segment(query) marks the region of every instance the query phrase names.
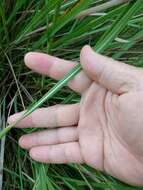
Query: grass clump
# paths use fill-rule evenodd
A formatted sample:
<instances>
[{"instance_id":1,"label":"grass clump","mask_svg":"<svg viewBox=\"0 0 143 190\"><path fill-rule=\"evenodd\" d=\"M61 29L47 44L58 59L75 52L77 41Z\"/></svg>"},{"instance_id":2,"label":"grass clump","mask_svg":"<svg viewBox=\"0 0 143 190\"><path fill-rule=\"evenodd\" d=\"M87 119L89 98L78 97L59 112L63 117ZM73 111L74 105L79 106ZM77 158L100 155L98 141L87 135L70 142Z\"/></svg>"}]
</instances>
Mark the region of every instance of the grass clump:
<instances>
[{"instance_id":1,"label":"grass clump","mask_svg":"<svg viewBox=\"0 0 143 190\"><path fill-rule=\"evenodd\" d=\"M46 77L41 77L28 71L23 65L23 55L28 51L32 51L37 50L56 55L66 59L78 60L79 52L81 48L84 44L90 43L97 52L102 52L119 60L124 60L127 64L132 64L136 63L136 66L142 66L142 43L143 31L142 0L130 1L118 1L112 0L110 6L103 0L98 1L76 0L63 1L59 0L46 0L38 1L34 0L30 1L26 0L20 1L16 0L12 2L8 0L2 0L0 3L0 21L1 25L0 32L0 61L1 81L0 86L1 90L0 99L1 117L5 118L11 113L23 110L26 107L33 102L35 102L22 117L25 117L33 111L48 99L50 100L44 106L52 105L56 103L63 102L70 103L79 101L79 95L78 95L66 88L61 89L65 84L81 70L80 64L58 83ZM59 190L70 189L86 189L134 189L127 185L123 184L111 177L94 170L88 166L71 164L65 165L44 165L32 161L26 152L17 146L17 138L24 132L29 133L32 129L13 130L7 135L5 149L3 189L18 189L22 190L27 189ZM5 123L4 121L2 127L5 130L0 133L0 138L7 133L13 126L9 126L9 128L4 128ZM94 15L90 13L91 8L97 11ZM55 93L60 90L57 97ZM100 13L97 13L99 9Z\"/></svg>"}]
</instances>

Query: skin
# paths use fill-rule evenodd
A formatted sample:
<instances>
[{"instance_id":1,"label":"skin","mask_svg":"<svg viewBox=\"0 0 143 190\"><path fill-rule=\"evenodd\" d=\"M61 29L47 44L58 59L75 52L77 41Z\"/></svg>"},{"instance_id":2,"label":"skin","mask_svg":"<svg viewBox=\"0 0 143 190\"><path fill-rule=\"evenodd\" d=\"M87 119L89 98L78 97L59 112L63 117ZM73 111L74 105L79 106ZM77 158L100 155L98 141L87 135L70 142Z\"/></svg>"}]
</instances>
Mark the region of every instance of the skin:
<instances>
[{"instance_id":1,"label":"skin","mask_svg":"<svg viewBox=\"0 0 143 190\"><path fill-rule=\"evenodd\" d=\"M81 51L80 56L80 63L83 69L73 80L68 83L69 87L75 91L81 94L81 100L79 104L67 105L56 105L51 107L38 109L29 116L19 123L16 127L23 128L29 127L36 128L49 128L40 132L36 132L22 136L19 141L19 145L23 148L28 150L30 155L34 160L45 163L85 163L96 169L103 171L125 182L133 185L142 186L143 184L143 70L114 60L96 53L88 46L84 46ZM32 52L25 55L25 64L31 69L37 72L51 77L58 80L60 79L75 66L75 62L64 60L45 54ZM11 115L8 121L11 124L17 120L23 112Z\"/></svg>"}]
</instances>

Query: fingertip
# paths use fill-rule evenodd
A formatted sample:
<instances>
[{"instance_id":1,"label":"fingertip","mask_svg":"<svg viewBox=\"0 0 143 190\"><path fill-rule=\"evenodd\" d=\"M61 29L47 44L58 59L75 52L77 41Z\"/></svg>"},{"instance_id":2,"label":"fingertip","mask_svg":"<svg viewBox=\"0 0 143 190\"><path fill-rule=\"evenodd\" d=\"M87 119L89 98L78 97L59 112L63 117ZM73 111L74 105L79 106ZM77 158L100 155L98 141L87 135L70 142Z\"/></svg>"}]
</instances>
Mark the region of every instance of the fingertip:
<instances>
[{"instance_id":1,"label":"fingertip","mask_svg":"<svg viewBox=\"0 0 143 190\"><path fill-rule=\"evenodd\" d=\"M24 135L20 137L18 143L21 148L26 149L26 144L25 135Z\"/></svg>"},{"instance_id":2,"label":"fingertip","mask_svg":"<svg viewBox=\"0 0 143 190\"><path fill-rule=\"evenodd\" d=\"M10 116L7 121L9 125L13 125L12 124L16 126L14 127L21 128L25 128L33 126L33 124L32 117L30 115L26 117L23 119L21 119L23 115L25 112L26 111L21 111L23 112L16 113Z\"/></svg>"},{"instance_id":3,"label":"fingertip","mask_svg":"<svg viewBox=\"0 0 143 190\"><path fill-rule=\"evenodd\" d=\"M96 53L89 45L85 45L82 49L81 51L80 58L80 62L82 67L85 72L89 77L90 78L94 80L95 80L96 69L95 68L97 64L98 60L97 59Z\"/></svg>"},{"instance_id":4,"label":"fingertip","mask_svg":"<svg viewBox=\"0 0 143 190\"><path fill-rule=\"evenodd\" d=\"M9 125L13 123L13 121L14 121L12 116L10 116L7 120L7 122Z\"/></svg>"},{"instance_id":5,"label":"fingertip","mask_svg":"<svg viewBox=\"0 0 143 190\"><path fill-rule=\"evenodd\" d=\"M19 118L19 114L13 114L15 115L10 115L12 116L8 117L7 123L10 125L14 124Z\"/></svg>"},{"instance_id":6,"label":"fingertip","mask_svg":"<svg viewBox=\"0 0 143 190\"><path fill-rule=\"evenodd\" d=\"M53 62L55 61L55 57L49 55L44 53L36 52L30 52L26 54L24 58L25 65L32 70L36 72L41 74L48 75L50 68L51 67Z\"/></svg>"},{"instance_id":7,"label":"fingertip","mask_svg":"<svg viewBox=\"0 0 143 190\"><path fill-rule=\"evenodd\" d=\"M24 61L26 66L29 67L34 64L35 57L37 53L35 52L30 52L26 53L24 57Z\"/></svg>"},{"instance_id":8,"label":"fingertip","mask_svg":"<svg viewBox=\"0 0 143 190\"><path fill-rule=\"evenodd\" d=\"M81 49L80 58L81 64L83 67L90 64L94 59L96 54L96 52L90 47L92 46L86 45Z\"/></svg>"},{"instance_id":9,"label":"fingertip","mask_svg":"<svg viewBox=\"0 0 143 190\"><path fill-rule=\"evenodd\" d=\"M33 147L29 150L29 154L32 159L38 162L46 163L50 163L53 161L51 160L50 160L48 155L47 152L48 151L45 146L40 146L42 147L38 146L37 147Z\"/></svg>"},{"instance_id":10,"label":"fingertip","mask_svg":"<svg viewBox=\"0 0 143 190\"><path fill-rule=\"evenodd\" d=\"M88 45L84 45L81 51L84 50L88 49L92 49L90 45L86 44Z\"/></svg>"},{"instance_id":11,"label":"fingertip","mask_svg":"<svg viewBox=\"0 0 143 190\"><path fill-rule=\"evenodd\" d=\"M32 148L29 150L29 154L32 159L35 159L35 152L34 148Z\"/></svg>"},{"instance_id":12,"label":"fingertip","mask_svg":"<svg viewBox=\"0 0 143 190\"><path fill-rule=\"evenodd\" d=\"M41 150L39 150L35 147L34 147L29 150L29 154L32 159L36 161L40 161L39 158L41 157L40 153L41 155L40 151Z\"/></svg>"},{"instance_id":13,"label":"fingertip","mask_svg":"<svg viewBox=\"0 0 143 190\"><path fill-rule=\"evenodd\" d=\"M80 57L82 57L86 55L88 51L90 51L92 49L90 45L87 45L83 46L80 53Z\"/></svg>"}]
</instances>

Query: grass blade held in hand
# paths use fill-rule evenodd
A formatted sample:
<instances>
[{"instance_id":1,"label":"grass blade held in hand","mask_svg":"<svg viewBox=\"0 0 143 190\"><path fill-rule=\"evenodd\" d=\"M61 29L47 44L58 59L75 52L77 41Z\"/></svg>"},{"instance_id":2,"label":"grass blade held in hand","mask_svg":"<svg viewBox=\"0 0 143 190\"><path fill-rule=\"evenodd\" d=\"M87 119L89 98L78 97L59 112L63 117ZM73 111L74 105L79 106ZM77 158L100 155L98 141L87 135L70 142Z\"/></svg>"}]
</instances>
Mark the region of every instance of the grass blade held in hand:
<instances>
[{"instance_id":1,"label":"grass blade held in hand","mask_svg":"<svg viewBox=\"0 0 143 190\"><path fill-rule=\"evenodd\" d=\"M22 117L17 120L14 124L10 125L3 129L0 133L0 139L9 131L10 131L12 127L13 127L20 121L31 113L41 105L47 100L50 98L64 86L81 70L81 66L79 65L78 65L72 69L71 72L70 72L61 80L52 88L39 100L27 109L27 110L22 116Z\"/></svg>"},{"instance_id":2,"label":"grass blade held in hand","mask_svg":"<svg viewBox=\"0 0 143 190\"><path fill-rule=\"evenodd\" d=\"M118 35L126 26L128 22L137 11L141 9L142 5L142 0L137 0L134 4L133 2L131 6L129 3L128 12L127 9L123 9L120 16L119 15L118 21L115 21L109 30L106 32L105 33L97 43L94 48L96 51L97 52L103 52ZM9 131L10 131L12 127L13 127L21 120L27 116L35 110L40 106L47 100L49 99L64 86L78 73L81 71L81 67L82 66L78 65L76 67L72 69L69 73L52 88L37 102L35 103L29 108L27 110L23 115L17 122L12 125L10 125L3 130L0 134L0 139Z\"/></svg>"}]
</instances>

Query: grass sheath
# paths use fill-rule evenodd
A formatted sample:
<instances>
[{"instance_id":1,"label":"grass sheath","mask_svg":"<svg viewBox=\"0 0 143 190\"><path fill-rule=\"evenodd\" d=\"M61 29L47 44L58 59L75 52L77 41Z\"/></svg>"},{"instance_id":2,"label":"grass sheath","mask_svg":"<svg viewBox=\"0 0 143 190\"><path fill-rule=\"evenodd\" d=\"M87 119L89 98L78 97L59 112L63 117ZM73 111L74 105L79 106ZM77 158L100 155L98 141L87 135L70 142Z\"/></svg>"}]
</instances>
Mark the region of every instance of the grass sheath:
<instances>
[{"instance_id":1,"label":"grass sheath","mask_svg":"<svg viewBox=\"0 0 143 190\"><path fill-rule=\"evenodd\" d=\"M140 10L142 6L142 0L137 0L137 1L129 3L129 5L122 10L121 13L115 21L107 31L101 37L97 43L94 47L95 51L99 53L103 52L110 44L119 34L126 26L128 22L138 10ZM80 64L79 64L74 68L58 82L57 82L55 86L48 91L41 99L28 108L22 116L22 117L17 120L14 124L10 125L9 125L0 132L0 139L10 131L17 123L30 114L40 106L46 101L48 100L54 95L64 86L72 79L73 79L75 75L79 73L81 70L82 69Z\"/></svg>"}]
</instances>

